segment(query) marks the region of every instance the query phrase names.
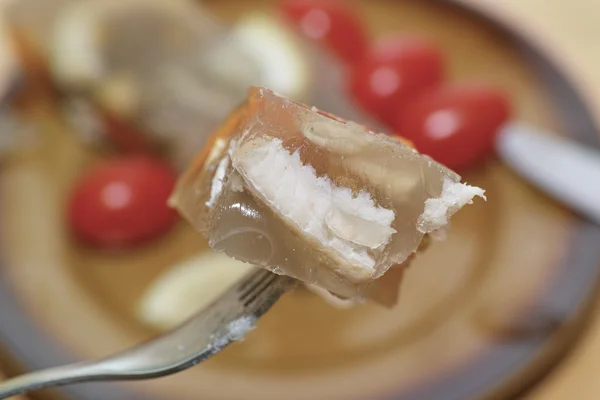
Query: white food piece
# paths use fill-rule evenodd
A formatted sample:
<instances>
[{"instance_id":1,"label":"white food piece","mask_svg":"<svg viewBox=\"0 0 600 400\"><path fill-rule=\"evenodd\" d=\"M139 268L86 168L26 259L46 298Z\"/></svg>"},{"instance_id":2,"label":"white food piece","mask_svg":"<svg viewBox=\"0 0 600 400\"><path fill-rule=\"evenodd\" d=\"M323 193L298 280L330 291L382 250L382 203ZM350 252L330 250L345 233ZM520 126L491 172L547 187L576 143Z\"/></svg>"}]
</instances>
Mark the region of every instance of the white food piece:
<instances>
[{"instance_id":1,"label":"white food piece","mask_svg":"<svg viewBox=\"0 0 600 400\"><path fill-rule=\"evenodd\" d=\"M229 323L226 328L227 330L227 336L229 340L236 341L240 341L253 329L256 322L256 317L252 315L248 315L239 318Z\"/></svg>"},{"instance_id":2,"label":"white food piece","mask_svg":"<svg viewBox=\"0 0 600 400\"><path fill-rule=\"evenodd\" d=\"M234 260L221 253L206 250L202 253L174 266L155 279L145 293L139 305L138 316L142 322L161 330L168 330L180 324L211 303L240 279L255 268L254 266Z\"/></svg>"},{"instance_id":3,"label":"white food piece","mask_svg":"<svg viewBox=\"0 0 600 400\"><path fill-rule=\"evenodd\" d=\"M115 115L119 115L125 117L132 115L139 110L142 96L139 85L135 78L129 74L113 75L107 76L103 84L97 90L95 96L98 101L103 105L105 109Z\"/></svg>"},{"instance_id":4,"label":"white food piece","mask_svg":"<svg viewBox=\"0 0 600 400\"><path fill-rule=\"evenodd\" d=\"M105 73L105 65L98 50L99 44L99 37L97 30L99 15L96 11L94 6L84 1L72 6L69 12L65 12L56 25L52 41L52 50L51 67L55 78L61 85L85 85L93 83Z\"/></svg>"},{"instance_id":5,"label":"white food piece","mask_svg":"<svg viewBox=\"0 0 600 400\"><path fill-rule=\"evenodd\" d=\"M305 284L306 288L320 297L328 304L336 308L341 309L348 309L353 308L362 302L352 299L344 299L339 297L327 290L319 287L313 284Z\"/></svg>"},{"instance_id":6,"label":"white food piece","mask_svg":"<svg viewBox=\"0 0 600 400\"><path fill-rule=\"evenodd\" d=\"M374 275L376 261L368 251L386 246L395 230L391 226L395 218L394 211L376 205L370 194L361 190L356 197L349 188L337 186L327 176L317 176L314 168L309 165L303 165L298 152L291 154L284 148L280 139L274 139L269 141L257 140L248 143L235 153L235 167L249 185L255 189L265 199L268 204L304 234L316 240L323 246L336 252L338 257L344 258L346 265L334 266L342 274L356 280L366 280Z\"/></svg>"},{"instance_id":7,"label":"white food piece","mask_svg":"<svg viewBox=\"0 0 600 400\"><path fill-rule=\"evenodd\" d=\"M311 121L304 123L302 131L305 137L315 144L341 155L352 155L360 152L360 151L368 140L363 134L349 134L349 130L356 129L360 132L360 128L357 124L354 128L352 123L343 124L330 121Z\"/></svg>"},{"instance_id":8,"label":"white food piece","mask_svg":"<svg viewBox=\"0 0 600 400\"><path fill-rule=\"evenodd\" d=\"M308 55L297 37L281 22L275 18L262 13L253 12L247 14L240 19L233 28L233 36L246 50L259 66L262 72L262 84L283 95L300 100L305 97L309 88L311 79L311 68L308 59Z\"/></svg>"},{"instance_id":9,"label":"white food piece","mask_svg":"<svg viewBox=\"0 0 600 400\"><path fill-rule=\"evenodd\" d=\"M478 196L486 200L483 189L460 182L456 182L446 179L443 184L442 194L436 198L426 199L424 211L419 218L417 229L423 234L434 232L448 224L450 218L454 213L467 204L472 204L474 197Z\"/></svg>"}]
</instances>

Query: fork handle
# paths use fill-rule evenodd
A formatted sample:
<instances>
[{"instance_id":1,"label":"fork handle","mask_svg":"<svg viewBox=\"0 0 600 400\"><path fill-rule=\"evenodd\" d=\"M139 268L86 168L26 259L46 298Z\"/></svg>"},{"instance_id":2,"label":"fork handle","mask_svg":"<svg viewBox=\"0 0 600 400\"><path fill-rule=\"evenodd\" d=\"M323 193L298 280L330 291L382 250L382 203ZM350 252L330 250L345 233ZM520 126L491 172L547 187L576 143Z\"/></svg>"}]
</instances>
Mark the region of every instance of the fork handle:
<instances>
[{"instance_id":1,"label":"fork handle","mask_svg":"<svg viewBox=\"0 0 600 400\"><path fill-rule=\"evenodd\" d=\"M251 274L229 290L210 306L197 314L179 327L147 342L97 361L81 362L34 372L0 382L0 400L29 391L70 384L97 381L133 380L150 379L175 373L191 367L211 357L233 341L239 340L270 307L278 300L281 295L293 287L296 281L291 278L272 274L262 269ZM238 324L244 321L241 329Z\"/></svg>"},{"instance_id":2,"label":"fork handle","mask_svg":"<svg viewBox=\"0 0 600 400\"><path fill-rule=\"evenodd\" d=\"M0 383L0 399L4 399L27 392L37 390L69 384L93 381L109 380L112 377L106 371L85 363L76 363L30 373L13 378Z\"/></svg>"}]
</instances>

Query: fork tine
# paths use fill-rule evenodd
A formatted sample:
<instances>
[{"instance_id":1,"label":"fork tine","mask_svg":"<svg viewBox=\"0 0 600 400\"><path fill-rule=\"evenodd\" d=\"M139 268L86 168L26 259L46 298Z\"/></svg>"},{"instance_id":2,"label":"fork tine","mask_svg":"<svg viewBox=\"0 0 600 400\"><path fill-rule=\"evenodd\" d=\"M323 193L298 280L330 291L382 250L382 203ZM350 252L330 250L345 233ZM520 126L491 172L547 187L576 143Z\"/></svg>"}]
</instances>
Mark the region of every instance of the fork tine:
<instances>
[{"instance_id":1,"label":"fork tine","mask_svg":"<svg viewBox=\"0 0 600 400\"><path fill-rule=\"evenodd\" d=\"M248 292L240 299L243 303L245 307L248 307L254 302L262 295L267 292L271 289L272 284L278 280L279 276L270 272L270 275L261 281L254 285L253 290Z\"/></svg>"},{"instance_id":2,"label":"fork tine","mask_svg":"<svg viewBox=\"0 0 600 400\"><path fill-rule=\"evenodd\" d=\"M257 287L261 286L263 282L269 278L274 274L266 270L264 270L259 273L257 273L253 276L248 279L242 287L240 287L240 300L243 300L253 293Z\"/></svg>"},{"instance_id":3,"label":"fork tine","mask_svg":"<svg viewBox=\"0 0 600 400\"><path fill-rule=\"evenodd\" d=\"M242 281L238 283L237 288L236 287L237 292L245 292L247 289L258 281L264 279L264 277L268 275L270 272L262 268L256 267L256 270L246 276Z\"/></svg>"}]
</instances>

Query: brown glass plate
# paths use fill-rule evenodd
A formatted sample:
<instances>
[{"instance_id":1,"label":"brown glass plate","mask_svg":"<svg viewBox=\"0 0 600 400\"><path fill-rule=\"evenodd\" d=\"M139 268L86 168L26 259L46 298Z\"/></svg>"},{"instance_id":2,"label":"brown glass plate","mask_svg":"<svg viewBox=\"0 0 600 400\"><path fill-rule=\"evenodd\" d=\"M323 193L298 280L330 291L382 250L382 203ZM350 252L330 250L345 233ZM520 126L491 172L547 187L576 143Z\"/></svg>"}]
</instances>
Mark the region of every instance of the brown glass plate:
<instances>
[{"instance_id":1,"label":"brown glass plate","mask_svg":"<svg viewBox=\"0 0 600 400\"><path fill-rule=\"evenodd\" d=\"M433 400L499 398L515 394L543 374L574 339L595 291L600 268L600 228L577 218L527 185L493 159L485 166L466 175L467 181L486 188L489 202L478 202L456 216L448 240L436 244L417 259L406 275L400 305L389 311L370 304L350 310L336 310L305 290L291 293L278 303L244 342L232 346L207 363L180 374L155 381L117 384L91 384L62 389L62 396L75 399L192 399L229 400L362 399ZM11 359L24 367L36 369L108 354L157 334L135 317L136 306L147 285L171 264L197 252L205 241L183 223L167 236L145 248L123 254L107 254L81 248L70 239L63 221L64 204L70 185L84 167L98 156L74 141L50 107L40 107L32 116L45 132L43 148L16 156L5 164L1 176L2 267L0 271L0 339ZM445 46L451 80L483 79L506 87L513 96L517 118L554 132L567 132L592 145L598 145L597 129L578 92L550 58L504 23L455 2L372 0L357 3L372 31L378 34L394 31L429 35ZM267 8L269 1L215 0L204 3L229 22L245 11Z\"/></svg>"}]
</instances>

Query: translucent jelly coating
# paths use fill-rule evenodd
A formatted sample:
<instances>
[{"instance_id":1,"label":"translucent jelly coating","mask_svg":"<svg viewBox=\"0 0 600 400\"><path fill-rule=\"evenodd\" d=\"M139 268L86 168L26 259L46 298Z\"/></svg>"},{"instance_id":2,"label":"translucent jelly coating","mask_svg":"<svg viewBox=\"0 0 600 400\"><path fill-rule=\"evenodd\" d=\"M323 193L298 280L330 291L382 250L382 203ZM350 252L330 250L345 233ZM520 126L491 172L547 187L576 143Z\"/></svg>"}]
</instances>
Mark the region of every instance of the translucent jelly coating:
<instances>
[{"instance_id":1,"label":"translucent jelly coating","mask_svg":"<svg viewBox=\"0 0 600 400\"><path fill-rule=\"evenodd\" d=\"M439 222L450 217L462 204L437 201L445 188L449 190L460 184L459 176L400 141L381 134L376 134L355 123L342 121L319 111L280 97L267 89L253 88L248 103L239 108L219 130L179 183L171 202L191 223L208 237L210 246L233 257L321 287L343 297L360 298L371 295L378 284L376 280L392 266L403 264L418 248L425 234L441 227ZM423 217L427 200L433 200L429 212L435 219L433 224ZM470 202L471 196L464 196L464 203Z\"/></svg>"}]
</instances>

